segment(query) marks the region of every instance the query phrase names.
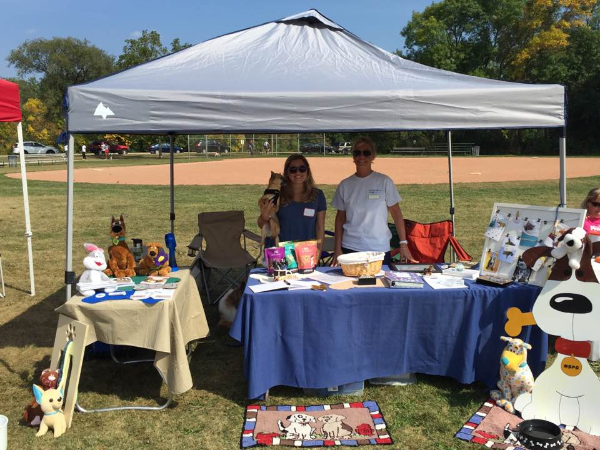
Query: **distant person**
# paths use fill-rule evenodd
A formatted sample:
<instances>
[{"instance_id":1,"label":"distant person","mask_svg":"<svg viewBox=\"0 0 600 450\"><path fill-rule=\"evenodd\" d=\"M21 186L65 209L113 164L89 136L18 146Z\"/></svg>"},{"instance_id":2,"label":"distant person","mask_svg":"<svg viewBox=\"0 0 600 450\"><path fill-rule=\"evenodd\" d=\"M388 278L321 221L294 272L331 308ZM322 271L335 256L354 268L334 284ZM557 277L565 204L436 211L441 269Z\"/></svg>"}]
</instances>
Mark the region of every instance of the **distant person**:
<instances>
[{"instance_id":1,"label":"distant person","mask_svg":"<svg viewBox=\"0 0 600 450\"><path fill-rule=\"evenodd\" d=\"M589 191L581 205L581 208L586 210L586 216L583 227L592 241L600 240L600 188L595 188Z\"/></svg>"},{"instance_id":2,"label":"distant person","mask_svg":"<svg viewBox=\"0 0 600 450\"><path fill-rule=\"evenodd\" d=\"M265 152L265 153L269 153L269 142L267 141L265 141L263 145Z\"/></svg>"},{"instance_id":3,"label":"distant person","mask_svg":"<svg viewBox=\"0 0 600 450\"><path fill-rule=\"evenodd\" d=\"M108 159L109 147L105 142L102 142L101 147L101 151L104 157L104 159Z\"/></svg>"},{"instance_id":4,"label":"distant person","mask_svg":"<svg viewBox=\"0 0 600 450\"><path fill-rule=\"evenodd\" d=\"M81 149L82 159L85 160L86 158L86 153L87 149L85 144L84 143L81 147Z\"/></svg>"},{"instance_id":5,"label":"distant person","mask_svg":"<svg viewBox=\"0 0 600 450\"><path fill-rule=\"evenodd\" d=\"M356 167L355 173L341 182L337 188L331 205L337 209L335 221L335 245L333 265L337 265L337 258L342 254L364 251L372 251L385 252L384 264L388 265L391 259L390 254L390 241L392 234L388 226L388 211L392 215L400 240L400 256L410 262L417 262L412 256L407 246L407 240L404 219L399 204L401 198L391 178L383 174L373 171L372 164L376 157L376 147L372 140L366 137L362 137L355 141L352 148L353 161Z\"/></svg>"},{"instance_id":6,"label":"distant person","mask_svg":"<svg viewBox=\"0 0 600 450\"><path fill-rule=\"evenodd\" d=\"M254 144L253 140L250 140L248 145L248 149L251 155L255 154L254 153Z\"/></svg>"}]
</instances>

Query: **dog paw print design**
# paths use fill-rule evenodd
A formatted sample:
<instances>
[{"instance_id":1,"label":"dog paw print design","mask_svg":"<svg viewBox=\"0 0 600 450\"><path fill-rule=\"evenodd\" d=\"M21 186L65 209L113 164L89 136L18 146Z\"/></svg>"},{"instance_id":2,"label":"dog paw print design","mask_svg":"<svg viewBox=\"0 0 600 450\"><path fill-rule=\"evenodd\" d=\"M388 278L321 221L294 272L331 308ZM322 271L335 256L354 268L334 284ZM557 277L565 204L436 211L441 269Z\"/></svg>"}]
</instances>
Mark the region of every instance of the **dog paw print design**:
<instances>
[{"instance_id":1,"label":"dog paw print design","mask_svg":"<svg viewBox=\"0 0 600 450\"><path fill-rule=\"evenodd\" d=\"M536 379L532 392L520 395L514 405L524 419L546 419L558 425L574 426L591 435L600 436L600 380L587 362L591 349L589 341L600 340L600 285L591 264L592 256L600 252L600 242L592 243L581 228L568 229L559 240L556 248L542 246L529 249L523 253L523 259L530 268L540 257L554 257L555 262L549 277L534 305L532 312L522 312L516 308L508 309L505 330L511 337L520 334L523 326L536 324L545 332L558 337L555 346L558 355L554 363Z\"/></svg>"}]
</instances>

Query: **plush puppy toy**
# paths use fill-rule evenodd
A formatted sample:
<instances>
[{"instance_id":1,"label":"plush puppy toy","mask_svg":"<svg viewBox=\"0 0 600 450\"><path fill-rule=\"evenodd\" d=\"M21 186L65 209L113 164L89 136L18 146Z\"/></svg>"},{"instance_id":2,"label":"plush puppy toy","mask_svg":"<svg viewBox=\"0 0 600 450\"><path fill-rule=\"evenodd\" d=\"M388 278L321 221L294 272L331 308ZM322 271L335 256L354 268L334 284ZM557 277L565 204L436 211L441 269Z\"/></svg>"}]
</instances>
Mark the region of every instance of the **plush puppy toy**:
<instances>
[{"instance_id":1,"label":"plush puppy toy","mask_svg":"<svg viewBox=\"0 0 600 450\"><path fill-rule=\"evenodd\" d=\"M44 415L41 421L39 430L36 434L37 437L45 435L50 428L53 428L55 438L60 437L66 430L66 421L63 413L61 409L63 404L63 394L62 390L52 388L45 391L39 386L33 384L33 392L36 400L40 405Z\"/></svg>"},{"instance_id":2,"label":"plush puppy toy","mask_svg":"<svg viewBox=\"0 0 600 450\"><path fill-rule=\"evenodd\" d=\"M113 275L118 278L134 276L136 263L133 255L129 249L125 239L126 233L126 228L123 214L117 219L111 215L111 221L110 234L112 245L108 249L108 253L109 257L108 266L104 273L109 276Z\"/></svg>"},{"instance_id":3,"label":"plush puppy toy","mask_svg":"<svg viewBox=\"0 0 600 450\"><path fill-rule=\"evenodd\" d=\"M171 272L171 268L168 263L168 256L159 242L149 242L147 245L147 254L140 262L138 270L139 275L156 276L156 275L165 276Z\"/></svg>"}]
</instances>

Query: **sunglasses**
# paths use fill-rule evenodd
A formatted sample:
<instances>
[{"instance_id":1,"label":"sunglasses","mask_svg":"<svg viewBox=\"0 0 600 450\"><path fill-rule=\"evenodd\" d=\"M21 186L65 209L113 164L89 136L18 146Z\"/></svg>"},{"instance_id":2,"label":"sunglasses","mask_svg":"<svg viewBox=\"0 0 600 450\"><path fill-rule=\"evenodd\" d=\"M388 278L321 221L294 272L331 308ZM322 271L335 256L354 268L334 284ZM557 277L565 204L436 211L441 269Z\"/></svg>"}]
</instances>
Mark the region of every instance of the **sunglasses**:
<instances>
[{"instance_id":1,"label":"sunglasses","mask_svg":"<svg viewBox=\"0 0 600 450\"><path fill-rule=\"evenodd\" d=\"M297 172L303 173L307 172L307 167L303 165L299 166L293 166L288 168L288 172L291 174L295 174Z\"/></svg>"},{"instance_id":2,"label":"sunglasses","mask_svg":"<svg viewBox=\"0 0 600 450\"><path fill-rule=\"evenodd\" d=\"M369 150L361 150L363 151L358 150L354 150L352 154L353 154L353 157L357 157L361 155L361 152L364 157L370 157L372 154L373 153Z\"/></svg>"},{"instance_id":3,"label":"sunglasses","mask_svg":"<svg viewBox=\"0 0 600 450\"><path fill-rule=\"evenodd\" d=\"M590 199L589 203L595 207L597 208L600 207L600 202L591 201Z\"/></svg>"}]
</instances>

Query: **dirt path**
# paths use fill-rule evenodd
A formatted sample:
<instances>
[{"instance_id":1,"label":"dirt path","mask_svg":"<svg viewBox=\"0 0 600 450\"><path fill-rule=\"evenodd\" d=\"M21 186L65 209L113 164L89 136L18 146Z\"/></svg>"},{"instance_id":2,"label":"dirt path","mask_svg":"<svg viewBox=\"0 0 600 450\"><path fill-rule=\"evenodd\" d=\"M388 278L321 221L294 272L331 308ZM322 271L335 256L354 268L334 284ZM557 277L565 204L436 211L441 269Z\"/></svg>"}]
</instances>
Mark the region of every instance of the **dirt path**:
<instances>
[{"instance_id":1,"label":"dirt path","mask_svg":"<svg viewBox=\"0 0 600 450\"><path fill-rule=\"evenodd\" d=\"M488 182L522 180L546 180L559 178L559 157L538 158L534 157L492 157L462 158L453 158L453 177L455 183L470 182ZM183 164L175 164L175 184L180 185L210 185L255 184L263 185L267 182L271 170L278 172L282 170L285 158L248 158ZM380 158L375 160L374 169L390 176L396 184L427 184L446 183L448 179L448 158L439 158ZM76 169L74 176L75 182L84 183L150 185L169 185L169 165L156 165L117 167L109 167L109 160L105 168L100 167ZM309 159L315 180L319 184L337 184L355 170L352 161L349 156L347 159L337 158L315 158ZM596 158L567 158L567 178L573 178L600 175L600 160ZM66 182L66 170L31 172L26 176L31 180ZM15 178L20 178L20 172L6 175Z\"/></svg>"}]
</instances>

